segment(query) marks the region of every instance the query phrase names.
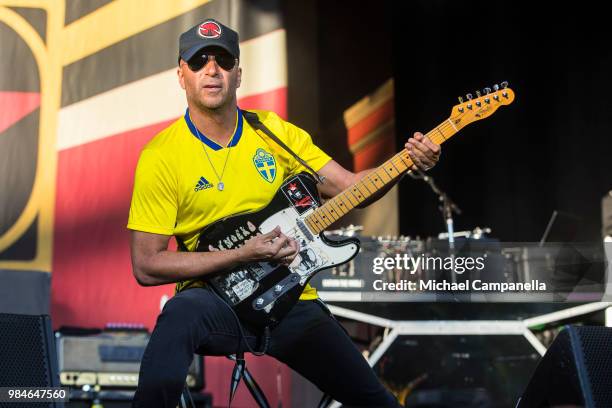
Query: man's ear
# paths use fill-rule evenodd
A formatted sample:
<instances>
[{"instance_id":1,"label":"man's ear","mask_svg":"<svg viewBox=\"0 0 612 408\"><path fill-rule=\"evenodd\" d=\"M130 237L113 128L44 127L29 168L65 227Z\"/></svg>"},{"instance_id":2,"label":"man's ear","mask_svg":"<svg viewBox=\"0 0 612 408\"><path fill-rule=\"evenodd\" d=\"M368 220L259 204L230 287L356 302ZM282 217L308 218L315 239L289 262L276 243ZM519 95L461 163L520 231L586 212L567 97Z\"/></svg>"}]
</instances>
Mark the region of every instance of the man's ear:
<instances>
[{"instance_id":1,"label":"man's ear","mask_svg":"<svg viewBox=\"0 0 612 408\"><path fill-rule=\"evenodd\" d=\"M178 80L180 85L183 90L185 90L185 81L182 69L182 66L179 62L179 66L177 69Z\"/></svg>"},{"instance_id":2,"label":"man's ear","mask_svg":"<svg viewBox=\"0 0 612 408\"><path fill-rule=\"evenodd\" d=\"M239 88L241 84L242 67L238 67L237 78L237 88Z\"/></svg>"}]
</instances>

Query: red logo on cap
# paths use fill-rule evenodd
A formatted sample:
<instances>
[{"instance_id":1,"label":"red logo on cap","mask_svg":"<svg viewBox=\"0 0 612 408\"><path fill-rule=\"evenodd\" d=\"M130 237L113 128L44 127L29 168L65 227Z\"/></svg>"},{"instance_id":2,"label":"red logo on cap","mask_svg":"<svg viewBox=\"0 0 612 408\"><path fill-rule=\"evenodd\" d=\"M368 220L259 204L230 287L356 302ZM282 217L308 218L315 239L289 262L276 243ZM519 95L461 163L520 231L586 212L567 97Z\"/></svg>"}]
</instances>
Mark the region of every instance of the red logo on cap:
<instances>
[{"instance_id":1,"label":"red logo on cap","mask_svg":"<svg viewBox=\"0 0 612 408\"><path fill-rule=\"evenodd\" d=\"M210 39L219 38L221 35L221 29L220 25L213 21L206 21L200 25L198 29L198 33L201 37Z\"/></svg>"}]
</instances>

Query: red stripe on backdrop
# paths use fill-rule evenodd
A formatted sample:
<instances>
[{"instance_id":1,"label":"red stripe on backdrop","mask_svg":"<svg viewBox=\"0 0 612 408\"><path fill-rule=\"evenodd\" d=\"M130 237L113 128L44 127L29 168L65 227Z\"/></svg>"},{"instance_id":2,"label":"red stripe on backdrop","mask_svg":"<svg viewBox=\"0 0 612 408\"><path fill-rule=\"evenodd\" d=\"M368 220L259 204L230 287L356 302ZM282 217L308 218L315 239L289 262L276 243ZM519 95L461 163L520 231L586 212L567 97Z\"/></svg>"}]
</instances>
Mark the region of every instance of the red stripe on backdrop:
<instances>
[{"instance_id":1,"label":"red stripe on backdrop","mask_svg":"<svg viewBox=\"0 0 612 408\"><path fill-rule=\"evenodd\" d=\"M287 118L287 87L279 88L278 89L259 94L251 95L246 97L240 98L238 102L241 109L252 109L269 110L277 113L282 118L286 120Z\"/></svg>"},{"instance_id":2,"label":"red stripe on backdrop","mask_svg":"<svg viewBox=\"0 0 612 408\"><path fill-rule=\"evenodd\" d=\"M374 141L366 146L354 155L354 167L355 171L361 171L367 169L376 167L380 165L382 161L387 159L395 153L395 142L394 133L390 131L389 133L380 136Z\"/></svg>"},{"instance_id":3,"label":"red stripe on backdrop","mask_svg":"<svg viewBox=\"0 0 612 408\"><path fill-rule=\"evenodd\" d=\"M0 133L1 133L40 106L40 94L31 92L0 92Z\"/></svg>"},{"instance_id":4,"label":"red stripe on backdrop","mask_svg":"<svg viewBox=\"0 0 612 408\"><path fill-rule=\"evenodd\" d=\"M394 118L394 99L392 98L386 102L375 110L371 112L365 117L348 129L348 138L349 146L359 141L366 135L377 128L382 124L393 118Z\"/></svg>"},{"instance_id":5,"label":"red stripe on backdrop","mask_svg":"<svg viewBox=\"0 0 612 408\"><path fill-rule=\"evenodd\" d=\"M126 225L133 185L133 175L141 149L154 135L173 121L169 121L127 132L73 148L61 151L58 157L52 286L52 315L55 326L66 325L103 328L109 322L143 323L149 328L153 327L160 305L160 299L163 294L172 294L173 288L169 285L143 289L136 282L131 273L128 236Z\"/></svg>"},{"instance_id":6,"label":"red stripe on backdrop","mask_svg":"<svg viewBox=\"0 0 612 408\"><path fill-rule=\"evenodd\" d=\"M128 235L126 226L133 184L134 171L141 149L154 135L173 121L168 121L125 132L59 152L58 159L51 310L55 328L64 325L101 328L110 322L142 323L151 331L159 312L162 295L173 295L173 285L141 288L131 274ZM249 369L257 379L272 405L278 405L279 400L275 375L279 369L282 376L282 403L289 406L290 384L290 369L268 357L261 358L249 357ZM207 391L213 393L214 400L223 404L228 400L229 377L233 366L228 359L208 357L206 361ZM241 108L274 110L282 117L286 117L286 88L239 99ZM232 405L238 408L254 406L246 388L241 384Z\"/></svg>"}]
</instances>

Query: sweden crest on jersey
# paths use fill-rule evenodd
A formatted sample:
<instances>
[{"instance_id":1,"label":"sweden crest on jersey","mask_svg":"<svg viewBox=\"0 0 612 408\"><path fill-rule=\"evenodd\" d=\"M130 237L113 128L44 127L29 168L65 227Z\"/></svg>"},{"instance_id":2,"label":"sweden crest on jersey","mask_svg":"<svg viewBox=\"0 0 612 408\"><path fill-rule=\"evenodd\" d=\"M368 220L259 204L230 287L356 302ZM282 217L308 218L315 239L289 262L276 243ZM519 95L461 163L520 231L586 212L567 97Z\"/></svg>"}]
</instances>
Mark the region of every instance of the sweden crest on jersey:
<instances>
[{"instance_id":1,"label":"sweden crest on jersey","mask_svg":"<svg viewBox=\"0 0 612 408\"><path fill-rule=\"evenodd\" d=\"M262 148L258 148L253 158L253 162L256 168L259 173L267 182L271 183L275 180L277 171L276 170L276 164L274 156L263 149Z\"/></svg>"}]
</instances>

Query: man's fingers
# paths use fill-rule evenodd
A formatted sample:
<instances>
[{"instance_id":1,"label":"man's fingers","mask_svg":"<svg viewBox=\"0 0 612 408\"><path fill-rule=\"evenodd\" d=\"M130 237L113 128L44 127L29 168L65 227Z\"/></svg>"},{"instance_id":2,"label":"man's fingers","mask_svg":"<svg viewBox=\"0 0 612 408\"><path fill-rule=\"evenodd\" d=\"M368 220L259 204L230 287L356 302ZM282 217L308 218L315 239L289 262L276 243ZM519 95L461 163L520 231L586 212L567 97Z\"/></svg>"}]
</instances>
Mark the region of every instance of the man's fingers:
<instances>
[{"instance_id":1,"label":"man's fingers","mask_svg":"<svg viewBox=\"0 0 612 408\"><path fill-rule=\"evenodd\" d=\"M423 161L426 157L423 152L420 151L413 143L409 141L409 142L406 143L406 148L410 157L414 163L420 167ZM408 139L411 140L415 140L413 139Z\"/></svg>"},{"instance_id":2,"label":"man's fingers","mask_svg":"<svg viewBox=\"0 0 612 408\"><path fill-rule=\"evenodd\" d=\"M273 256L273 259L281 262L287 265L291 263L296 256L299 251L299 243L293 239L289 239L287 245L279 250L277 254Z\"/></svg>"},{"instance_id":3,"label":"man's fingers","mask_svg":"<svg viewBox=\"0 0 612 408\"><path fill-rule=\"evenodd\" d=\"M418 157L415 153L409 150L409 155L414 164L420 169L424 170L427 166L423 164L423 163Z\"/></svg>"},{"instance_id":4,"label":"man's fingers","mask_svg":"<svg viewBox=\"0 0 612 408\"><path fill-rule=\"evenodd\" d=\"M289 239L287 236L281 233L272 243L270 250L274 257L282 249L286 245Z\"/></svg>"},{"instance_id":5,"label":"man's fingers","mask_svg":"<svg viewBox=\"0 0 612 408\"><path fill-rule=\"evenodd\" d=\"M297 253L297 251L295 247L286 246L280 250L279 251L273 258L281 260L282 258L289 257L293 259Z\"/></svg>"},{"instance_id":6,"label":"man's fingers","mask_svg":"<svg viewBox=\"0 0 612 408\"><path fill-rule=\"evenodd\" d=\"M295 254L296 254L299 252L300 246L299 242L297 240L293 239L292 238L289 242L289 243Z\"/></svg>"},{"instance_id":7,"label":"man's fingers","mask_svg":"<svg viewBox=\"0 0 612 408\"><path fill-rule=\"evenodd\" d=\"M434 154L436 156L440 156L441 152L441 148L440 145L433 143L430 139L426 138L425 138L423 142Z\"/></svg>"},{"instance_id":8,"label":"man's fingers","mask_svg":"<svg viewBox=\"0 0 612 408\"><path fill-rule=\"evenodd\" d=\"M417 140L413 139L409 139L409 145L413 148L412 150L416 152L414 153L420 152L427 159L431 160L435 160L436 155L432 149L427 145ZM428 139L423 139L426 140Z\"/></svg>"},{"instance_id":9,"label":"man's fingers","mask_svg":"<svg viewBox=\"0 0 612 408\"><path fill-rule=\"evenodd\" d=\"M415 138L411 138L406 142L406 147L412 160L417 167L422 170L428 170L434 166L439 159L441 148L426 137L422 137L422 135L415 133Z\"/></svg>"},{"instance_id":10,"label":"man's fingers","mask_svg":"<svg viewBox=\"0 0 612 408\"><path fill-rule=\"evenodd\" d=\"M271 231L267 233L261 235L261 238L265 240L263 241L268 241L273 239L281 235L281 231L280 226L277 226Z\"/></svg>"},{"instance_id":11,"label":"man's fingers","mask_svg":"<svg viewBox=\"0 0 612 408\"><path fill-rule=\"evenodd\" d=\"M280 226L278 226L273 230L265 234L261 234L248 240L243 247L247 248L252 252L255 259L280 262L288 265L295 258L299 251L300 246L298 241L289 237L281 232Z\"/></svg>"}]
</instances>

